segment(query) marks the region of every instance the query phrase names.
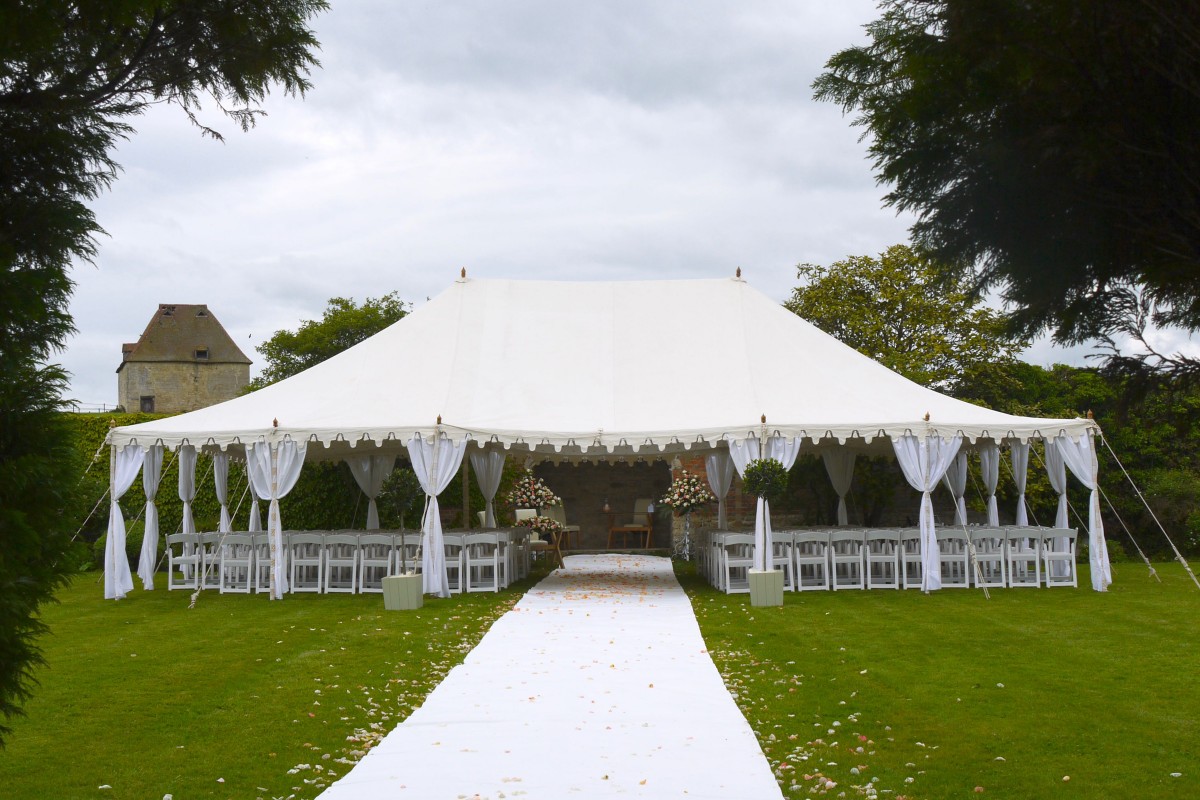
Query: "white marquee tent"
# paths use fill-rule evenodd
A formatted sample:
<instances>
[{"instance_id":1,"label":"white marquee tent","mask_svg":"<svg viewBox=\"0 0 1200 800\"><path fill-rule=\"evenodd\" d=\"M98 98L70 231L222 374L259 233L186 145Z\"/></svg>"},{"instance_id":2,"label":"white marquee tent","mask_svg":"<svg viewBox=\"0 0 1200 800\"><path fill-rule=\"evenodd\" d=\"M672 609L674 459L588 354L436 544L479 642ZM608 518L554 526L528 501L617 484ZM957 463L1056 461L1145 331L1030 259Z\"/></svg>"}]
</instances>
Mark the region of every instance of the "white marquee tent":
<instances>
[{"instance_id":1,"label":"white marquee tent","mask_svg":"<svg viewBox=\"0 0 1200 800\"><path fill-rule=\"evenodd\" d=\"M1065 465L1092 491L1089 512L1093 586L1102 591L1110 582L1096 487L1095 423L1088 419L1042 419L1008 415L944 396L901 377L804 321L739 279L589 283L463 279L376 336L298 375L242 397L187 414L112 430L112 496L119 499L161 448L221 452L247 461L255 495L271 502L268 529L281 544L278 500L292 488L304 461L347 460L369 497L398 454L407 454L430 499L423 549L427 591L445 592L436 499L469 451L484 484L489 464L498 472L505 449L569 458L653 457L692 449L731 459L738 471L760 454L791 465L802 447L831 454L866 447L894 452L908 480L922 494L921 523L926 564L937 564L930 493L964 448L979 449L991 487L1000 445L1010 446L1021 482L1031 440L1044 440L1051 460ZM106 570L106 597L120 597L133 588L127 566L121 571L124 527L114 498ZM769 552L769 509L761 508L757 525L760 553ZM280 597L285 585L281 559L277 559L272 595ZM938 588L935 570L925 569L930 589ZM158 476L146 473L147 498Z\"/></svg>"}]
</instances>

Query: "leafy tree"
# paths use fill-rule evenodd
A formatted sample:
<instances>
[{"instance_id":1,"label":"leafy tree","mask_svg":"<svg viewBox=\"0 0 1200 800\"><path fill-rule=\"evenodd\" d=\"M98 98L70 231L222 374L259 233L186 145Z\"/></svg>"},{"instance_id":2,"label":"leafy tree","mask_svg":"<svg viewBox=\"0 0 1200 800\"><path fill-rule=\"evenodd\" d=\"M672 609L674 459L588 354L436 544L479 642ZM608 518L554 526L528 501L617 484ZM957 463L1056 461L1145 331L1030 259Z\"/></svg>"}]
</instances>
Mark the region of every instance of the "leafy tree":
<instances>
[{"instance_id":1,"label":"leafy tree","mask_svg":"<svg viewBox=\"0 0 1200 800\"><path fill-rule=\"evenodd\" d=\"M984 305L963 284L941 285L938 266L906 245L894 245L878 256L853 256L827 267L805 264L798 266L798 276L802 281L784 306L867 356L920 384L962 395L986 386L1006 383L1004 370L1016 363L1015 354L1024 347L1024 340L1007 335L1002 316Z\"/></svg>"},{"instance_id":2,"label":"leafy tree","mask_svg":"<svg viewBox=\"0 0 1200 800\"><path fill-rule=\"evenodd\" d=\"M935 255L939 271L955 277L970 275L977 289L997 289L1011 306L1013 328L1029 335L1050 328L1058 341L1077 343L1138 329L1137 308L1154 324L1200 328L1200 154L1194 135L1200 124L1200 18L1190 0L1097 0L1085 3L1068 0L973 2L962 0L882 0L882 17L866 26L870 42L836 52L814 84L816 98L839 103L871 137L870 151L879 183L889 185L886 204L918 214L912 230L914 243ZM1200 375L1200 363L1174 354L1151 354L1123 365Z\"/></svg>"},{"instance_id":3,"label":"leafy tree","mask_svg":"<svg viewBox=\"0 0 1200 800\"><path fill-rule=\"evenodd\" d=\"M379 298L367 298L360 307L350 298L331 298L321 320L305 320L295 332L281 330L255 349L266 358L266 365L261 375L251 382L251 391L291 376L318 364L381 331L404 317L409 309L393 291Z\"/></svg>"},{"instance_id":4,"label":"leafy tree","mask_svg":"<svg viewBox=\"0 0 1200 800\"><path fill-rule=\"evenodd\" d=\"M28 696L40 655L35 638L43 629L36 615L80 559L68 556L71 489L79 473L69 453L69 429L57 414L67 378L60 367L47 363L73 329L68 311L71 262L93 258L100 227L86 204L111 184L119 168L112 156L115 145L135 132L130 121L154 103L175 103L207 135L220 139L220 133L198 121L202 98L210 99L244 130L254 125L259 105L273 84L294 95L306 91L317 45L306 20L327 6L323 0L129 0L82 4L65 0L14 0L0 6L0 719L9 720ZM9 730L0 724L0 744Z\"/></svg>"}]
</instances>

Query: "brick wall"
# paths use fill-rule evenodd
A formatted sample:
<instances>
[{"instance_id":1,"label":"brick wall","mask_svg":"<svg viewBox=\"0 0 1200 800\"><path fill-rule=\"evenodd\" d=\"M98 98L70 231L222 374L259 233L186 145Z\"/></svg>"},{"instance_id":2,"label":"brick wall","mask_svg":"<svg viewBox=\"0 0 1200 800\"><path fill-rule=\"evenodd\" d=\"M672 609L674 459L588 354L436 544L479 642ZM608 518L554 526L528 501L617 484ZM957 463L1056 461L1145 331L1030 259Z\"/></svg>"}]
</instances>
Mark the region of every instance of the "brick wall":
<instances>
[{"instance_id":1,"label":"brick wall","mask_svg":"<svg viewBox=\"0 0 1200 800\"><path fill-rule=\"evenodd\" d=\"M568 523L581 525L578 548L583 549L602 550L608 547L609 518L603 511L606 500L617 523L632 521L635 500L647 497L657 502L670 485L671 475L669 465L662 460L651 462L610 462L569 464L565 462L558 465L544 463L534 466L534 472L563 500ZM669 519L663 514L656 514L651 544L656 548L669 547L671 533Z\"/></svg>"}]
</instances>

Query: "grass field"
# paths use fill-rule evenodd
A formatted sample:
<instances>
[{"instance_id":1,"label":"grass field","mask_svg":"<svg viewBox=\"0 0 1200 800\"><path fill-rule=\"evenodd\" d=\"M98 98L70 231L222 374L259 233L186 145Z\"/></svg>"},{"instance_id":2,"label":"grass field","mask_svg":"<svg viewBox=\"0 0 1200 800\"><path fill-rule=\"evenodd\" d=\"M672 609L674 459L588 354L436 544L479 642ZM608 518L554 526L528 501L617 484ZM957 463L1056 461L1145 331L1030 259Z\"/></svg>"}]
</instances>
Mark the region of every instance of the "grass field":
<instances>
[{"instance_id":1,"label":"grass field","mask_svg":"<svg viewBox=\"0 0 1200 800\"><path fill-rule=\"evenodd\" d=\"M1161 586L1132 565L1120 565L1116 583L1106 596L1086 590L995 590L990 601L975 592L849 592L788 595L784 608L753 609L746 595L724 596L680 568L712 653L783 782L785 796L951 798L984 795L1003 798L1185 798L1200 795L1200 654L1195 633L1200 594L1177 566L1161 566ZM204 595L190 611L186 592L136 592L123 602L104 602L94 576L81 576L45 614L54 633L43 641L50 667L0 758L0 795L4 800L98 798L311 798L408 713L520 595L520 590L429 601L420 612L384 613L380 596L292 596L274 604L261 597Z\"/></svg>"},{"instance_id":2,"label":"grass field","mask_svg":"<svg viewBox=\"0 0 1200 800\"><path fill-rule=\"evenodd\" d=\"M711 653L760 739L790 798L811 795L952 798L983 795L1004 798L1190 798L1200 796L1200 648L1197 633L1200 593L1178 565L1159 565L1162 585L1149 580L1143 567L1123 563L1107 595L1085 589L993 590L990 601L975 591L947 590L924 597L918 592L816 592L787 595L783 608L750 608L746 596L726 596L681 570Z\"/></svg>"}]
</instances>

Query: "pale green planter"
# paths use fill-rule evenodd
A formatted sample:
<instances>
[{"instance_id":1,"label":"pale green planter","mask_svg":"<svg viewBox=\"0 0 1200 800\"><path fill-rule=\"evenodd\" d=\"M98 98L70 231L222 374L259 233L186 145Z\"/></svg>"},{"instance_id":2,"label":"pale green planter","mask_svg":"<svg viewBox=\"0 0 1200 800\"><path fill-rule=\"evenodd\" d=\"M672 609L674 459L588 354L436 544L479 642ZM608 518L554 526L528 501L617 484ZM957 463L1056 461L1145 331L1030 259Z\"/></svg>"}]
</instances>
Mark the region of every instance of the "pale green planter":
<instances>
[{"instance_id":1,"label":"pale green planter","mask_svg":"<svg viewBox=\"0 0 1200 800\"><path fill-rule=\"evenodd\" d=\"M784 574L782 570L759 570L749 569L749 583L752 606L779 606L783 605Z\"/></svg>"},{"instance_id":2,"label":"pale green planter","mask_svg":"<svg viewBox=\"0 0 1200 800\"><path fill-rule=\"evenodd\" d=\"M423 607L423 580L420 574L383 577L382 582L385 610L414 610Z\"/></svg>"}]
</instances>

